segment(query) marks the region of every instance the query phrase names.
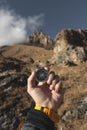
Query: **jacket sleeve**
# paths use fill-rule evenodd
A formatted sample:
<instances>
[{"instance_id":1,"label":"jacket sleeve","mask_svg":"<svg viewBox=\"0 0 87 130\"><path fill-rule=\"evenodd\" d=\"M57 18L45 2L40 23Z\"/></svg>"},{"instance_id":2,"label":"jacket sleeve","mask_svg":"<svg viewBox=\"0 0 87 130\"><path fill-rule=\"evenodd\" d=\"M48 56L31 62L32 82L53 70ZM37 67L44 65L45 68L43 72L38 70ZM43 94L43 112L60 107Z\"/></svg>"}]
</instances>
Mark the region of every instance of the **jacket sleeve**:
<instances>
[{"instance_id":1,"label":"jacket sleeve","mask_svg":"<svg viewBox=\"0 0 87 130\"><path fill-rule=\"evenodd\" d=\"M56 130L54 122L44 113L41 111L32 109L30 110L29 111L29 112L27 116L27 119L24 125L24 129L22 130Z\"/></svg>"}]
</instances>

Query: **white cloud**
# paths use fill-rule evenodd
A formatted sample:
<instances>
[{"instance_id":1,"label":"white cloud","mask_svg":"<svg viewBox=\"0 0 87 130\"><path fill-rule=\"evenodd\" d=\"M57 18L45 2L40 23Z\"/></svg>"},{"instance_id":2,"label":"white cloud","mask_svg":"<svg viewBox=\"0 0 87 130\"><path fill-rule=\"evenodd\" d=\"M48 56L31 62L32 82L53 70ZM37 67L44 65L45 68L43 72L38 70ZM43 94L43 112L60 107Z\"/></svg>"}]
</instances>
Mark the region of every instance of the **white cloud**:
<instances>
[{"instance_id":1,"label":"white cloud","mask_svg":"<svg viewBox=\"0 0 87 130\"><path fill-rule=\"evenodd\" d=\"M23 18L23 17L17 14L12 10L1 8L0 9L0 46L4 45L8 45L6 44L10 45L14 43L20 42L26 38L29 34L36 30L41 26L43 25L44 15L45 14L40 14L36 16L28 16L27 18Z\"/></svg>"},{"instance_id":2,"label":"white cloud","mask_svg":"<svg viewBox=\"0 0 87 130\"><path fill-rule=\"evenodd\" d=\"M31 17L30 15L28 18L28 22L30 31L32 32L38 28L38 27L43 25L44 21L43 16L44 18L44 14L39 14L39 15Z\"/></svg>"}]
</instances>

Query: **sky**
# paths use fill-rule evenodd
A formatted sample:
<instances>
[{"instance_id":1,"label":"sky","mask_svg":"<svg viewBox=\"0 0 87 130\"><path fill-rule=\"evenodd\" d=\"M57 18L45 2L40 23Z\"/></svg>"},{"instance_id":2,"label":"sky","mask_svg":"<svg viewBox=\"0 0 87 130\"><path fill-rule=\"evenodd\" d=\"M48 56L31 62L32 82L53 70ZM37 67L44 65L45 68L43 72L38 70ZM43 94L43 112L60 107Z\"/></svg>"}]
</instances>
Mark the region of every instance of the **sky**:
<instances>
[{"instance_id":1,"label":"sky","mask_svg":"<svg viewBox=\"0 0 87 130\"><path fill-rule=\"evenodd\" d=\"M63 29L69 29L67 28L76 29L87 29L87 0L0 0L0 46L7 44L12 45L10 44L16 43L21 41L34 32L41 29L44 33L48 34L51 38L52 39L54 39L57 34Z\"/></svg>"}]
</instances>

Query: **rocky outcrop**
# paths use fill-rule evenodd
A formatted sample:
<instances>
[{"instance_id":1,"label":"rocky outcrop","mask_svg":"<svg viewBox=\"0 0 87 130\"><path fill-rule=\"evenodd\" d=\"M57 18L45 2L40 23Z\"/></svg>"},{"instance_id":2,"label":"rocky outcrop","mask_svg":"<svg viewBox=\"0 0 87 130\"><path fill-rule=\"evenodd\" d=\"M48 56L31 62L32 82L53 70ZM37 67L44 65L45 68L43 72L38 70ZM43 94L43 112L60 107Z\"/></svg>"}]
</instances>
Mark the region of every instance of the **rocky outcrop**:
<instances>
[{"instance_id":1,"label":"rocky outcrop","mask_svg":"<svg viewBox=\"0 0 87 130\"><path fill-rule=\"evenodd\" d=\"M47 35L41 31L38 31L34 33L33 32L32 36L29 36L26 41L28 41L26 42L30 45L33 45L41 47L45 47L43 48L50 50L48 49L53 49L53 44L54 44L50 37L50 36Z\"/></svg>"},{"instance_id":2,"label":"rocky outcrop","mask_svg":"<svg viewBox=\"0 0 87 130\"><path fill-rule=\"evenodd\" d=\"M81 125L86 123L87 121L87 97L86 96L82 97L80 98L82 99L76 99L73 103L72 101L71 107L66 110L62 111L61 115L60 113L61 123L58 124L58 129L61 130L61 129L68 130L72 130L77 129L75 130L79 129L77 130L81 129L77 127L76 129L76 125L74 123L76 122L77 125L80 120L80 124L82 119L82 124ZM74 104L74 107L72 107L72 104ZM84 118L85 121L83 121ZM86 129L85 130L87 129L87 126ZM83 130L82 128L81 130Z\"/></svg>"},{"instance_id":3,"label":"rocky outcrop","mask_svg":"<svg viewBox=\"0 0 87 130\"><path fill-rule=\"evenodd\" d=\"M52 60L55 64L55 62L58 64L78 64L83 62L87 60L87 30L82 30L80 29L76 30L66 29L68 30L63 30L59 33L56 36L54 40L55 44L54 51L54 55L52 59Z\"/></svg>"},{"instance_id":4,"label":"rocky outcrop","mask_svg":"<svg viewBox=\"0 0 87 130\"><path fill-rule=\"evenodd\" d=\"M3 130L14 130L18 129L20 124L20 120L26 116L27 112L29 109L31 105L31 101L32 102L30 97L28 97L29 99L27 99L25 89L26 91L27 79L30 74L25 71L23 71L23 68L25 68L26 63L22 61L15 58L9 57L8 58L4 57L0 57L0 129ZM25 102L26 100L27 103L27 105L25 105ZM24 101L24 97L25 99L25 101ZM30 101L28 102L27 102L28 100Z\"/></svg>"},{"instance_id":5,"label":"rocky outcrop","mask_svg":"<svg viewBox=\"0 0 87 130\"><path fill-rule=\"evenodd\" d=\"M75 118L79 120L84 118L82 117L87 118L87 97L83 97L85 98L81 97L81 99L76 99L78 100L73 102L73 103L75 107L74 108L70 108L66 111L63 112L61 116L62 121L66 121L65 122L73 119L74 118Z\"/></svg>"}]
</instances>

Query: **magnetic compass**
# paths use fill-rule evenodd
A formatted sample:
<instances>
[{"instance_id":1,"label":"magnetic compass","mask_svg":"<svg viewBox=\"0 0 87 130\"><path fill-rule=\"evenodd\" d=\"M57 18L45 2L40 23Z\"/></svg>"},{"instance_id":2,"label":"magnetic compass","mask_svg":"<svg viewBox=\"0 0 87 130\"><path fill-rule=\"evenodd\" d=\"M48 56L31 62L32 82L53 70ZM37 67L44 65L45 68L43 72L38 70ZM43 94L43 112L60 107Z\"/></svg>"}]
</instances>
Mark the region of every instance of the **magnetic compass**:
<instances>
[{"instance_id":1,"label":"magnetic compass","mask_svg":"<svg viewBox=\"0 0 87 130\"><path fill-rule=\"evenodd\" d=\"M47 80L48 78L48 74L47 70L44 69L44 68L40 68L42 69L37 70L36 75L36 80L39 82L43 82Z\"/></svg>"}]
</instances>

